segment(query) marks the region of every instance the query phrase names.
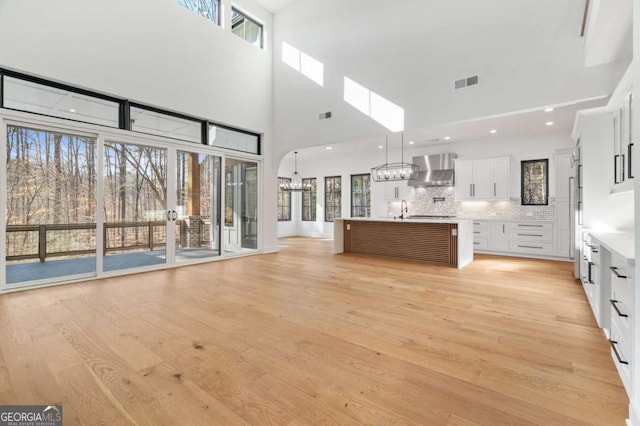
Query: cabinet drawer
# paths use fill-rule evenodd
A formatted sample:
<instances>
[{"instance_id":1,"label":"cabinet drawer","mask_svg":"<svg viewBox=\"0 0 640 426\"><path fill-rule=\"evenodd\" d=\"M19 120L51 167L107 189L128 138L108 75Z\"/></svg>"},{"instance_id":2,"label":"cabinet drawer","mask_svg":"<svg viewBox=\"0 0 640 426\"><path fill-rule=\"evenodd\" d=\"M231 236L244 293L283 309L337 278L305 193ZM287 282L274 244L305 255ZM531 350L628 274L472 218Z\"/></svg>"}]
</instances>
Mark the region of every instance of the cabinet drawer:
<instances>
[{"instance_id":1,"label":"cabinet drawer","mask_svg":"<svg viewBox=\"0 0 640 426\"><path fill-rule=\"evenodd\" d=\"M611 356L629 396L632 392L631 369L631 344L619 330L616 322L614 321L611 325L611 338L610 342L611 346Z\"/></svg>"},{"instance_id":2,"label":"cabinet drawer","mask_svg":"<svg viewBox=\"0 0 640 426\"><path fill-rule=\"evenodd\" d=\"M488 237L489 231L489 223L486 221L473 221L473 232L474 238L477 237Z\"/></svg>"},{"instance_id":3,"label":"cabinet drawer","mask_svg":"<svg viewBox=\"0 0 640 426\"><path fill-rule=\"evenodd\" d=\"M553 223L525 222L517 222L511 224L511 229L517 230L538 231L553 231Z\"/></svg>"},{"instance_id":4,"label":"cabinet drawer","mask_svg":"<svg viewBox=\"0 0 640 426\"><path fill-rule=\"evenodd\" d=\"M545 230L537 230L533 229L529 230L523 229L512 229L509 234L510 239L517 240L526 241L530 241L553 242L553 232Z\"/></svg>"},{"instance_id":5,"label":"cabinet drawer","mask_svg":"<svg viewBox=\"0 0 640 426\"><path fill-rule=\"evenodd\" d=\"M532 241L530 242L514 241L510 241L509 245L509 249L514 252L545 255L551 255L553 252L553 244L549 243L540 243Z\"/></svg>"},{"instance_id":6,"label":"cabinet drawer","mask_svg":"<svg viewBox=\"0 0 640 426\"><path fill-rule=\"evenodd\" d=\"M488 247L488 238L484 237L477 237L474 235L473 243L474 245L474 249L479 249L486 250Z\"/></svg>"}]
</instances>

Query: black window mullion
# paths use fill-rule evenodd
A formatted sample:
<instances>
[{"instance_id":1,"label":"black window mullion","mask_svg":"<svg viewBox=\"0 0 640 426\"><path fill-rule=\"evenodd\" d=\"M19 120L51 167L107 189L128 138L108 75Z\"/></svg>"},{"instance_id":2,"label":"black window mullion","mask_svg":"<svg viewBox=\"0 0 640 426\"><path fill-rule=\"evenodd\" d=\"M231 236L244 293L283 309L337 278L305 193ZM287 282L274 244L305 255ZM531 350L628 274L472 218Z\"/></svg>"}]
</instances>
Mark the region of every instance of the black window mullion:
<instances>
[{"instance_id":1,"label":"black window mullion","mask_svg":"<svg viewBox=\"0 0 640 426\"><path fill-rule=\"evenodd\" d=\"M204 145L209 145L209 125L210 125L209 121L206 120L202 122L201 129L201 139L202 137L201 143Z\"/></svg>"},{"instance_id":2,"label":"black window mullion","mask_svg":"<svg viewBox=\"0 0 640 426\"><path fill-rule=\"evenodd\" d=\"M126 130L131 130L130 109L130 104L128 100L124 100L120 102L119 109L119 128Z\"/></svg>"},{"instance_id":3,"label":"black window mullion","mask_svg":"<svg viewBox=\"0 0 640 426\"><path fill-rule=\"evenodd\" d=\"M0 108L4 108L4 72L3 74L0 70Z\"/></svg>"}]
</instances>

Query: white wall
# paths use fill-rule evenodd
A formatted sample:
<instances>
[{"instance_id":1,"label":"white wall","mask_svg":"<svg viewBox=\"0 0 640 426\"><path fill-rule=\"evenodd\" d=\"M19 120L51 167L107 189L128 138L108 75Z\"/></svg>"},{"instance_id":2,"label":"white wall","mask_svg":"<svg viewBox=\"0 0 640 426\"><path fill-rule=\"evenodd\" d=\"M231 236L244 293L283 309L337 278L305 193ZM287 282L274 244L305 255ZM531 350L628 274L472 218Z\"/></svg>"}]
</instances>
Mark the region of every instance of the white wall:
<instances>
[{"instance_id":1,"label":"white wall","mask_svg":"<svg viewBox=\"0 0 640 426\"><path fill-rule=\"evenodd\" d=\"M342 194L342 217L350 217L350 178L352 174L369 173L371 168L384 163L384 151L378 149L373 144L369 150L359 149L355 151L349 149L349 143L335 144L335 149L324 155L316 148L298 150L298 170L303 177L318 177L317 221L312 223L298 221L301 201L298 194L294 194L293 203L294 210L293 221L279 227L279 236L299 235L329 237L333 237L333 224L324 222L324 176L342 176L343 187ZM549 158L550 162L550 175L549 188L551 197L555 197L555 172L553 162L553 149L573 147L575 143L566 132L535 136L507 137L494 136L490 138L435 145L409 149L405 150L405 160L410 160L412 156L450 152L458 154L458 158L478 158L512 155L511 182L511 198L520 198L520 161L524 160ZM384 198L384 188L391 183L372 183L371 195L372 209L372 217L388 216L389 207ZM279 176L289 176L293 170L293 154L290 153L281 161ZM390 161L399 161L399 152L389 152Z\"/></svg>"},{"instance_id":2,"label":"white wall","mask_svg":"<svg viewBox=\"0 0 640 426\"><path fill-rule=\"evenodd\" d=\"M278 142L276 157L293 149L369 137L386 133L384 128L343 101L343 78L347 76L406 109L406 130L511 112L610 94L629 61L588 68L584 67L583 40L578 36L584 7L571 0L487 0L480 2L473 0L425 1L401 0L373 3L369 0L299 0L275 16L274 61L275 132ZM282 42L286 42L324 64L325 86L319 86L281 61ZM481 82L478 86L458 91L453 90L453 80L477 74ZM332 120L318 121L318 113L333 111Z\"/></svg>"},{"instance_id":3,"label":"white wall","mask_svg":"<svg viewBox=\"0 0 640 426\"><path fill-rule=\"evenodd\" d=\"M224 23L222 28L177 4L176 0L111 0L107 1L67 0L42 1L0 1L0 66L57 81L154 106L187 114L263 134L264 171L263 244L266 250L277 248L275 221L275 181L272 157L272 15L249 0L234 0L235 4L249 11L266 26L266 50L261 50L230 32L231 2L224 1Z\"/></svg>"}]
</instances>

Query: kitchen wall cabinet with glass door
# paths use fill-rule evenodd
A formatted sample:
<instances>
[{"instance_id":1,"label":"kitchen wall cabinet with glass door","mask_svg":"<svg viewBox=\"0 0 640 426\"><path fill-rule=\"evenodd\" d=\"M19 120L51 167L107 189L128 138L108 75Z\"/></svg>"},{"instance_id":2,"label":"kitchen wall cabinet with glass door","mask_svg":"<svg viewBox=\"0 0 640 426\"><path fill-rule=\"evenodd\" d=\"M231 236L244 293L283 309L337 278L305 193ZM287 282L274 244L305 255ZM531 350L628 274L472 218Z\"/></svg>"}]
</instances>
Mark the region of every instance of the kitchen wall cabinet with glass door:
<instances>
[{"instance_id":1,"label":"kitchen wall cabinet with glass door","mask_svg":"<svg viewBox=\"0 0 640 426\"><path fill-rule=\"evenodd\" d=\"M633 116L634 102L631 83L629 78L626 74L619 85L616 89L609 103L608 108L613 111L613 134L612 136L614 149L613 168L614 166L613 182L614 190L624 190L632 188L631 180L633 179L635 174L633 161L634 141Z\"/></svg>"},{"instance_id":2,"label":"kitchen wall cabinet with glass door","mask_svg":"<svg viewBox=\"0 0 640 426\"><path fill-rule=\"evenodd\" d=\"M630 93L625 96L621 106L616 109L613 115L613 124L614 164L614 185L622 185L634 177L632 154L634 145L631 138L632 133L631 122L632 94Z\"/></svg>"}]
</instances>

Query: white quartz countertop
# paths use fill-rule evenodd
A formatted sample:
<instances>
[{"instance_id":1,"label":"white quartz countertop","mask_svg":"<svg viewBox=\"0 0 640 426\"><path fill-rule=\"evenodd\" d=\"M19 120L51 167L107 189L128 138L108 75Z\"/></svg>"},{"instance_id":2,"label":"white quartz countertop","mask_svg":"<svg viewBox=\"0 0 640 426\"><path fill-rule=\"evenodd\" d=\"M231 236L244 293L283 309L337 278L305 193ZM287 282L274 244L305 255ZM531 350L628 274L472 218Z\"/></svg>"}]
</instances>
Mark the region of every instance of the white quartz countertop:
<instances>
[{"instance_id":1,"label":"white quartz countertop","mask_svg":"<svg viewBox=\"0 0 640 426\"><path fill-rule=\"evenodd\" d=\"M629 264L634 265L635 263L635 245L634 234L630 232L608 233L590 232L588 233L595 242L611 251L616 253L623 257Z\"/></svg>"},{"instance_id":2,"label":"white quartz countertop","mask_svg":"<svg viewBox=\"0 0 640 426\"><path fill-rule=\"evenodd\" d=\"M410 223L438 223L457 224L462 223L471 222L471 219L445 218L436 218L404 219L396 219L388 217L372 218L365 218L359 217L357 218L334 218L335 221L341 220L358 221L383 222Z\"/></svg>"},{"instance_id":3,"label":"white quartz countertop","mask_svg":"<svg viewBox=\"0 0 640 426\"><path fill-rule=\"evenodd\" d=\"M511 218L507 219L496 218L492 217L493 218L472 218L468 220L472 220L475 222L486 221L490 222L494 221L503 222L536 222L549 223L553 223L556 221L550 220L540 220L532 218L523 218L515 219Z\"/></svg>"}]
</instances>

